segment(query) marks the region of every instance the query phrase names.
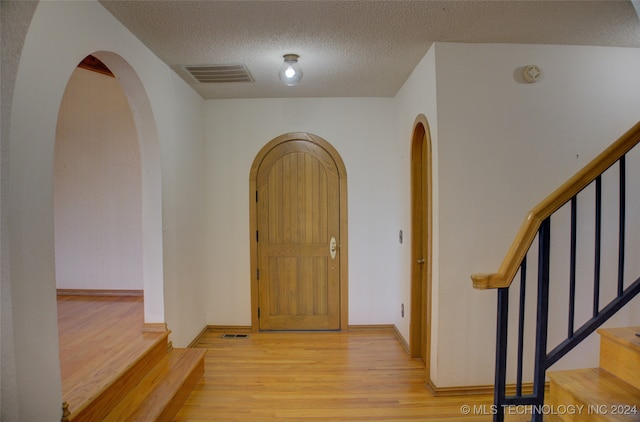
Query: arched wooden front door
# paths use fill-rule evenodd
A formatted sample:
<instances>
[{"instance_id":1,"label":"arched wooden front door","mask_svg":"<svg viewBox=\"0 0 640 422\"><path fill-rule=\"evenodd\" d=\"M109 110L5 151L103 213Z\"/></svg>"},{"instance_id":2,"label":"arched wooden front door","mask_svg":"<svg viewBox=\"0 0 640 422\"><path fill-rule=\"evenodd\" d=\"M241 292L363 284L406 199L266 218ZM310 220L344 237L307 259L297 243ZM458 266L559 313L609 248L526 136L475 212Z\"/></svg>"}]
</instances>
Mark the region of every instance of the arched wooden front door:
<instances>
[{"instance_id":1,"label":"arched wooden front door","mask_svg":"<svg viewBox=\"0 0 640 422\"><path fill-rule=\"evenodd\" d=\"M252 294L255 298L257 328L261 330L338 330L342 328L342 312L344 285L343 272L346 255L343 225L347 221L341 217L346 197L342 184L346 181L341 160L335 158L337 153L327 142L308 134L288 134L275 139L264 148L254 162L251 181L255 204L252 220L255 230L255 263L255 270Z\"/></svg>"}]
</instances>

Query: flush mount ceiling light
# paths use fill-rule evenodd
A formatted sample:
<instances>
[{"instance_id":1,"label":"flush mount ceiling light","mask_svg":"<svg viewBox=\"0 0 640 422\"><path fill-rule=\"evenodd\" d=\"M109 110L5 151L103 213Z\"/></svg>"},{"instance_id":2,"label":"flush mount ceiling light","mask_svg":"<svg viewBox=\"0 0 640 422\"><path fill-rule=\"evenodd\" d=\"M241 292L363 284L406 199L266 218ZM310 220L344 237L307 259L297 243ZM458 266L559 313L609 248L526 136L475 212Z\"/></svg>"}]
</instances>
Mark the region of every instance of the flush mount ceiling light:
<instances>
[{"instance_id":1,"label":"flush mount ceiling light","mask_svg":"<svg viewBox=\"0 0 640 422\"><path fill-rule=\"evenodd\" d=\"M284 58L284 62L280 68L278 75L280 79L285 85L290 86L294 86L298 84L302 78L303 74L302 70L298 61L299 56L296 54L286 54L282 57Z\"/></svg>"}]
</instances>

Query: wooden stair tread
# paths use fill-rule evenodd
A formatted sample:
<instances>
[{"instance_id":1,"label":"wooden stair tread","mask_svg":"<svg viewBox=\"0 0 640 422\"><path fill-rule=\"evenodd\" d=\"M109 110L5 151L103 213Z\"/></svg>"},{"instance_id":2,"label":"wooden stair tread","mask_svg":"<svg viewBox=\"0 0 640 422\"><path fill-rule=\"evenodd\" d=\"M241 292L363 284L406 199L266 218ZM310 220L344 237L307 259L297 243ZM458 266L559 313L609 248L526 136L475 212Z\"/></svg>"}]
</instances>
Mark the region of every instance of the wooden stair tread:
<instances>
[{"instance_id":1,"label":"wooden stair tread","mask_svg":"<svg viewBox=\"0 0 640 422\"><path fill-rule=\"evenodd\" d=\"M146 351L154 347L158 342L165 341L167 335L161 333L155 334L150 336L147 342L134 345L133 348L123 349L120 345L112 350L104 350L92 351L86 352L90 357L85 360L87 366L107 368L103 371L95 371L90 374L80 371L76 374L71 374L66 377L67 383L74 386L68 389L69 395L74 396L78 392L87 391L87 385L93 385L108 386L112 379L135 364ZM110 362L120 363L130 356L127 366L110 365Z\"/></svg>"},{"instance_id":2,"label":"wooden stair tread","mask_svg":"<svg viewBox=\"0 0 640 422\"><path fill-rule=\"evenodd\" d=\"M638 413L640 410L640 391L604 370L597 368L589 368L585 369L570 370L549 372L548 376L551 382L552 397L555 389L559 387L574 398L576 402L587 405L604 406L608 409L612 406L617 405L633 405L638 406ZM640 413L631 415L627 418L622 417L614 420L631 420L636 421L640 419ZM566 405L575 403L555 403Z\"/></svg>"},{"instance_id":3,"label":"wooden stair tread","mask_svg":"<svg viewBox=\"0 0 640 422\"><path fill-rule=\"evenodd\" d=\"M207 349L173 349L119 402L103 421L150 421L171 420L204 372L204 357Z\"/></svg>"},{"instance_id":4,"label":"wooden stair tread","mask_svg":"<svg viewBox=\"0 0 640 422\"><path fill-rule=\"evenodd\" d=\"M168 332L145 334L142 341L127 348L101 353L102 361L94 366L102 368L98 371L94 371L89 376L85 371L83 379L77 379L73 376L67 377L66 382L75 384L65 392L65 400L69 402L71 412L70 420L99 420L107 412L103 409L113 407L126 393L127 389L138 383L146 371L157 364L167 347Z\"/></svg>"},{"instance_id":5,"label":"wooden stair tread","mask_svg":"<svg viewBox=\"0 0 640 422\"><path fill-rule=\"evenodd\" d=\"M637 389L640 389L640 338L635 334L640 331L640 327L629 327L627 328L618 328L602 330L599 331L601 337L600 346L600 367Z\"/></svg>"},{"instance_id":6,"label":"wooden stair tread","mask_svg":"<svg viewBox=\"0 0 640 422\"><path fill-rule=\"evenodd\" d=\"M639 353L640 353L640 337L635 334L640 332L640 327L622 327L620 328L614 328L600 329L597 331L600 336L616 342Z\"/></svg>"}]
</instances>

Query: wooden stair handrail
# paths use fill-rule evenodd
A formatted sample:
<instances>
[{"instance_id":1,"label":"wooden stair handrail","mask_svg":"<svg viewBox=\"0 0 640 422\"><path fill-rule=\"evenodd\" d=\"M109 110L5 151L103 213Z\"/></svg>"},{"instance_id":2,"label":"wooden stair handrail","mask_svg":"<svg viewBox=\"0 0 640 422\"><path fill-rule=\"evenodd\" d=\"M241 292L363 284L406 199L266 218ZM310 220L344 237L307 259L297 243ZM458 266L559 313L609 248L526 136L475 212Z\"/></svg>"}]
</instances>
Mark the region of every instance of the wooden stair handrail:
<instances>
[{"instance_id":1,"label":"wooden stair handrail","mask_svg":"<svg viewBox=\"0 0 640 422\"><path fill-rule=\"evenodd\" d=\"M493 289L509 287L518 270L521 263L536 236L541 223L586 187L636 145L640 142L640 120L616 141L579 171L571 178L542 201L529 212L522 224L513 242L497 272L492 274L472 274L473 287L477 289Z\"/></svg>"}]
</instances>

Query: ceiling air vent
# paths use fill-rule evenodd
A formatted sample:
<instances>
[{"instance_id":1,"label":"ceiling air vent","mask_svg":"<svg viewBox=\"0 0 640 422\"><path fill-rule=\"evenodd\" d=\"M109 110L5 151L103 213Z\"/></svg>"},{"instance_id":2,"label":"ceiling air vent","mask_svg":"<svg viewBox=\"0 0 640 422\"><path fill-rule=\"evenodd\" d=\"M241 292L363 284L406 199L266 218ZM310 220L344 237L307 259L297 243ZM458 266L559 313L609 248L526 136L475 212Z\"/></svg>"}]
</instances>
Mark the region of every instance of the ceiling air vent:
<instances>
[{"instance_id":1,"label":"ceiling air vent","mask_svg":"<svg viewBox=\"0 0 640 422\"><path fill-rule=\"evenodd\" d=\"M239 64L241 65L192 65L184 66L184 69L197 81L201 83L217 83L240 82L253 82L253 78L248 71L245 65Z\"/></svg>"}]
</instances>

